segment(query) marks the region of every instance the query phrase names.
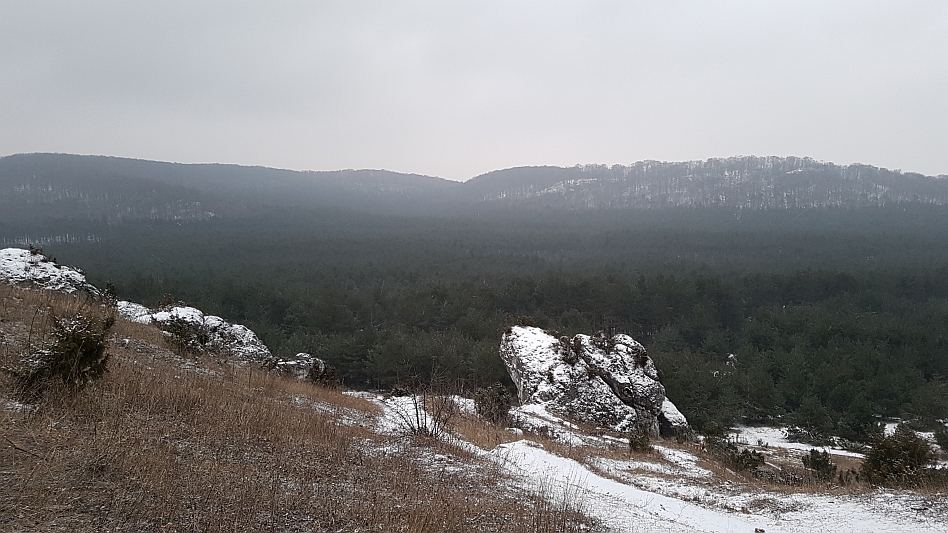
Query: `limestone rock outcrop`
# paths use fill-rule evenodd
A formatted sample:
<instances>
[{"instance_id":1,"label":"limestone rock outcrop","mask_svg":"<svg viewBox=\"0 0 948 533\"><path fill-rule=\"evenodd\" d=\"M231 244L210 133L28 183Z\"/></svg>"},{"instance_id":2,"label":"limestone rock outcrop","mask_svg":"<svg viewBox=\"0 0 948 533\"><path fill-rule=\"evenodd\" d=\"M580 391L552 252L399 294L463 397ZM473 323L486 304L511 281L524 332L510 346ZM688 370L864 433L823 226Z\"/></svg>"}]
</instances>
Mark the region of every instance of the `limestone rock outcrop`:
<instances>
[{"instance_id":1,"label":"limestone rock outcrop","mask_svg":"<svg viewBox=\"0 0 948 533\"><path fill-rule=\"evenodd\" d=\"M227 354L237 359L265 365L271 358L271 352L249 328L228 322L218 316L206 315L196 308L185 306L172 306L155 311L136 303L119 300L116 307L120 315L130 320L145 324L156 324L167 332L186 348L202 351L212 351Z\"/></svg>"},{"instance_id":2,"label":"limestone rock outcrop","mask_svg":"<svg viewBox=\"0 0 948 533\"><path fill-rule=\"evenodd\" d=\"M558 338L539 328L514 326L505 333L501 343L500 354L518 390L521 404L540 404L551 412L623 433L646 431L652 435L673 435L687 426L687 420L667 398L654 364L642 345L627 335L620 334L611 337L582 335Z\"/></svg>"},{"instance_id":3,"label":"limestone rock outcrop","mask_svg":"<svg viewBox=\"0 0 948 533\"><path fill-rule=\"evenodd\" d=\"M339 384L335 367L331 366L323 360L308 353L298 353L291 359L275 359L271 360L269 367L285 374L293 375L295 377L302 380L310 380L317 384L328 386L333 386Z\"/></svg>"},{"instance_id":4,"label":"limestone rock outcrop","mask_svg":"<svg viewBox=\"0 0 948 533\"><path fill-rule=\"evenodd\" d=\"M87 282L83 272L78 269L58 264L52 259L45 257L39 249L0 248L0 281L13 285L27 285L66 293L83 292L96 296L100 296L100 291Z\"/></svg>"}]
</instances>

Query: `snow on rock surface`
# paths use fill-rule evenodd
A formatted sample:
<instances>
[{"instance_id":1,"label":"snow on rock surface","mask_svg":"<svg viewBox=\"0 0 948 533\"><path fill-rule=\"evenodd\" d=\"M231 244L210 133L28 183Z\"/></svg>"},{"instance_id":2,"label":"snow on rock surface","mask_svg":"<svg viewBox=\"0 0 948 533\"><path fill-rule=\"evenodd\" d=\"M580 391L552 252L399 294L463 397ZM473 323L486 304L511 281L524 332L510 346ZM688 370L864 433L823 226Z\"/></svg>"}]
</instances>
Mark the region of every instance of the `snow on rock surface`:
<instances>
[{"instance_id":1,"label":"snow on rock surface","mask_svg":"<svg viewBox=\"0 0 948 533\"><path fill-rule=\"evenodd\" d=\"M518 390L521 404L536 404L544 406L548 411L621 432L630 432L643 429L654 435L660 433L667 435L687 426L685 418L665 396L664 388L658 380L657 370L642 345L626 335L616 335L610 338L600 336L576 335L572 339L555 337L538 328L514 326L502 337L500 354Z\"/></svg>"},{"instance_id":2,"label":"snow on rock surface","mask_svg":"<svg viewBox=\"0 0 948 533\"><path fill-rule=\"evenodd\" d=\"M0 282L16 285L23 284L32 284L41 288L69 293L81 291L96 295L100 294L96 288L87 282L83 273L78 269L57 264L36 251L16 248L7 248L0 250Z\"/></svg>"},{"instance_id":3,"label":"snow on rock surface","mask_svg":"<svg viewBox=\"0 0 948 533\"><path fill-rule=\"evenodd\" d=\"M320 368L326 368L326 363L322 360L314 357L307 353L297 353L294 359L281 360L272 362L273 368L283 373L290 374L299 379L307 379L315 364Z\"/></svg>"},{"instance_id":4,"label":"snow on rock surface","mask_svg":"<svg viewBox=\"0 0 948 533\"><path fill-rule=\"evenodd\" d=\"M659 418L660 429L662 434L674 434L680 428L688 428L688 423L686 418L669 399L665 398L662 404L661 411Z\"/></svg>"},{"instance_id":5,"label":"snow on rock surface","mask_svg":"<svg viewBox=\"0 0 948 533\"><path fill-rule=\"evenodd\" d=\"M177 306L157 311L153 311L139 304L120 300L116 306L119 313L130 320L145 324L156 323L160 325L167 325L177 322L186 324L200 341L203 347L228 353L236 358L258 363L268 363L271 359L271 352L250 329L244 326L230 323L218 316L206 315L196 308L185 306Z\"/></svg>"},{"instance_id":6,"label":"snow on rock surface","mask_svg":"<svg viewBox=\"0 0 948 533\"><path fill-rule=\"evenodd\" d=\"M229 353L238 358L255 362L267 362L271 357L270 351L251 330L243 326L230 323L217 316L205 315L199 310L192 307L173 307L155 312L137 303L122 301L115 305L120 315L137 322L148 324L153 323L165 324L178 320L190 326L196 337L201 339L202 345ZM68 293L83 292L100 297L102 292L87 282L83 273L78 269L57 264L35 250L27 250L16 248L0 249L0 282L16 285L29 284L45 289Z\"/></svg>"}]
</instances>

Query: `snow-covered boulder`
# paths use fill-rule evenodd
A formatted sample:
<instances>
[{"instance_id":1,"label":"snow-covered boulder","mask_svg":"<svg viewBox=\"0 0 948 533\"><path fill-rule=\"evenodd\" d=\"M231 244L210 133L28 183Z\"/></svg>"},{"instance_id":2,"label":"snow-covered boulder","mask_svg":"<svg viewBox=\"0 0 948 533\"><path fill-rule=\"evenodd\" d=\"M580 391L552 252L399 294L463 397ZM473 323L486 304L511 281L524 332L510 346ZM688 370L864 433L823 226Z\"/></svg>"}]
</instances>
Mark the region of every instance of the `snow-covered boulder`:
<instances>
[{"instance_id":1,"label":"snow-covered boulder","mask_svg":"<svg viewBox=\"0 0 948 533\"><path fill-rule=\"evenodd\" d=\"M294 359L285 359L281 360L275 359L271 361L269 366L282 373L289 374L299 379L308 379L310 372L314 365L314 362L318 361L324 365L325 363L307 353L297 353Z\"/></svg>"},{"instance_id":2,"label":"snow-covered boulder","mask_svg":"<svg viewBox=\"0 0 948 533\"><path fill-rule=\"evenodd\" d=\"M281 360L275 359L271 360L268 366L272 369L291 375L304 380L308 379L318 384L327 385L334 385L338 384L336 369L321 359L313 356L307 353L298 353L291 359L285 359Z\"/></svg>"},{"instance_id":3,"label":"snow-covered boulder","mask_svg":"<svg viewBox=\"0 0 948 533\"><path fill-rule=\"evenodd\" d=\"M688 428L688 423L686 418L671 401L666 398L662 403L661 412L658 418L661 435L672 435L676 434L680 431Z\"/></svg>"},{"instance_id":4,"label":"snow-covered boulder","mask_svg":"<svg viewBox=\"0 0 948 533\"><path fill-rule=\"evenodd\" d=\"M196 308L184 306L175 306L157 311L153 311L139 304L120 300L116 306L118 313L130 320L145 324L155 323L167 331L173 331L172 335L182 337L181 341L203 350L219 351L240 359L255 363L264 364L271 360L271 352L250 329L244 326L230 323L218 316L206 315ZM185 331L177 331L176 328L185 328Z\"/></svg>"},{"instance_id":5,"label":"snow-covered boulder","mask_svg":"<svg viewBox=\"0 0 948 533\"><path fill-rule=\"evenodd\" d=\"M36 250L28 250L17 248L8 248L0 250L0 282L16 285L33 285L41 288L69 293L80 291L95 295L101 294L96 288L87 282L85 277L81 270L75 268L59 265Z\"/></svg>"},{"instance_id":6,"label":"snow-covered boulder","mask_svg":"<svg viewBox=\"0 0 948 533\"><path fill-rule=\"evenodd\" d=\"M566 337L558 338L538 328L515 326L503 335L500 354L517 388L521 404L539 404L551 412L621 432L646 431L653 435L669 435L686 426L688 422L665 396L664 388L658 380L657 370L642 345L627 335L616 335L612 337L577 335L571 339Z\"/></svg>"}]
</instances>

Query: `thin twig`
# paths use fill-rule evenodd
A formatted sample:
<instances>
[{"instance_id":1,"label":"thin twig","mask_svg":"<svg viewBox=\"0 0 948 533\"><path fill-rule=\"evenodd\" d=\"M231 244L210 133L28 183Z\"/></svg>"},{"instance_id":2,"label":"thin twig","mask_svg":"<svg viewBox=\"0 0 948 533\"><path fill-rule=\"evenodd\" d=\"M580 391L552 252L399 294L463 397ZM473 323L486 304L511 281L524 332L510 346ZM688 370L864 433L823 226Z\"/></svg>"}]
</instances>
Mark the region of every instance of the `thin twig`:
<instances>
[{"instance_id":1,"label":"thin twig","mask_svg":"<svg viewBox=\"0 0 948 533\"><path fill-rule=\"evenodd\" d=\"M3 438L16 450L26 453L37 458L45 461L45 458L30 451L22 448L18 446L11 440L5 436Z\"/></svg>"}]
</instances>

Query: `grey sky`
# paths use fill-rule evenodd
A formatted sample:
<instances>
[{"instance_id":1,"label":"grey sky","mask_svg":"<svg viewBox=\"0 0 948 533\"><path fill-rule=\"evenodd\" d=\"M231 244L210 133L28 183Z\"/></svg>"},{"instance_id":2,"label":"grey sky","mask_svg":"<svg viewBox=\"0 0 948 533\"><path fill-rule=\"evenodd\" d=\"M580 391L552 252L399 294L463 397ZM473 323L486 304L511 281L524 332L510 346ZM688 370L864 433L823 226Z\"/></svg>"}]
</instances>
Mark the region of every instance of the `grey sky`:
<instances>
[{"instance_id":1,"label":"grey sky","mask_svg":"<svg viewBox=\"0 0 948 533\"><path fill-rule=\"evenodd\" d=\"M679 160L738 155L805 155L842 164L860 162L929 174L948 174L948 2L805 2L594 2L439 1L425 2L53 2L0 0L0 155L42 151L101 154L185 162L224 162L301 169L384 168L463 180L486 171L520 165L626 164L643 159Z\"/></svg>"}]
</instances>

